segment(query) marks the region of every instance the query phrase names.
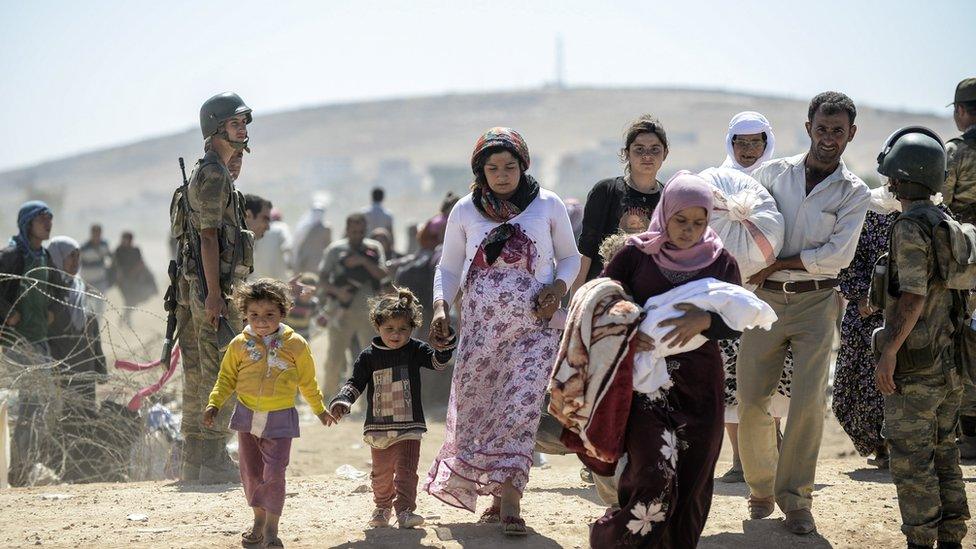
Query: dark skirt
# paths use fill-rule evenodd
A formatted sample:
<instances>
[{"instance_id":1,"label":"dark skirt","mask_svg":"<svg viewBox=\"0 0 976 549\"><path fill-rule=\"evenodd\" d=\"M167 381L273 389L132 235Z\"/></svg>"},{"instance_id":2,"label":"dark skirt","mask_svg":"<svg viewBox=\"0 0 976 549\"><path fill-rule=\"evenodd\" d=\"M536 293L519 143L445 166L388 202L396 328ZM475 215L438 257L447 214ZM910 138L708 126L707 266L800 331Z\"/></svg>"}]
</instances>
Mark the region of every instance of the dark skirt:
<instances>
[{"instance_id":1,"label":"dark skirt","mask_svg":"<svg viewBox=\"0 0 976 549\"><path fill-rule=\"evenodd\" d=\"M609 512L592 526L590 541L593 548L606 548L620 546L654 547L696 547L711 506L714 471L722 445L724 402L724 373L718 349L714 342L708 342L701 349L670 358L667 365L674 384L663 396L652 401L645 394L635 393L626 433L626 449L629 460L622 474L618 489L621 510Z\"/></svg>"}]
</instances>

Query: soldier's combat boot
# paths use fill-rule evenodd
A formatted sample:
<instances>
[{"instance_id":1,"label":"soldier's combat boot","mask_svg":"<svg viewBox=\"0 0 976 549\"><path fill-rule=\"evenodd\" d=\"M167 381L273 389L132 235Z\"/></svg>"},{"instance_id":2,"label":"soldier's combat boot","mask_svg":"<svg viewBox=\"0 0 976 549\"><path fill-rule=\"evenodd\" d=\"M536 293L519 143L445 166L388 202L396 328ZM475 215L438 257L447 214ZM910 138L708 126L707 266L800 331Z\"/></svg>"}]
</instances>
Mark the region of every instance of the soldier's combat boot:
<instances>
[{"instance_id":1,"label":"soldier's combat boot","mask_svg":"<svg viewBox=\"0 0 976 549\"><path fill-rule=\"evenodd\" d=\"M958 443L961 459L968 460L976 459L976 417L968 416L960 416L960 423Z\"/></svg>"},{"instance_id":2,"label":"soldier's combat boot","mask_svg":"<svg viewBox=\"0 0 976 549\"><path fill-rule=\"evenodd\" d=\"M215 484L240 483L240 473L237 464L233 462L226 450L226 443L224 439L205 440L203 446L203 457L200 469L200 484Z\"/></svg>"},{"instance_id":3,"label":"soldier's combat boot","mask_svg":"<svg viewBox=\"0 0 976 549\"><path fill-rule=\"evenodd\" d=\"M180 481L184 483L196 483L200 480L202 440L195 438L188 437L184 439L181 454Z\"/></svg>"},{"instance_id":4,"label":"soldier's combat boot","mask_svg":"<svg viewBox=\"0 0 976 549\"><path fill-rule=\"evenodd\" d=\"M958 441L958 445L960 452L960 458L964 460L971 460L976 459L976 436L972 436L962 435Z\"/></svg>"}]
</instances>

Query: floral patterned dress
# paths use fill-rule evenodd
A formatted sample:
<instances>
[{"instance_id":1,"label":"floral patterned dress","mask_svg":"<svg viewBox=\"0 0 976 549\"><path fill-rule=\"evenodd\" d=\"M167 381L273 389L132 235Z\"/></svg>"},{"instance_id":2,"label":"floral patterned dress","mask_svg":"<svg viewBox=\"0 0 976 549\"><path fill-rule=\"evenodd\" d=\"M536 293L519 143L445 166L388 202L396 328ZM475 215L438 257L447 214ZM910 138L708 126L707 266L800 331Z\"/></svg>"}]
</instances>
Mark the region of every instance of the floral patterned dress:
<instances>
[{"instance_id":1,"label":"floral patterned dress","mask_svg":"<svg viewBox=\"0 0 976 549\"><path fill-rule=\"evenodd\" d=\"M724 397L722 360L716 340L710 340L697 349L669 357L666 362L672 383L670 387L650 395L635 392L625 432L625 444L628 460L618 483L619 510L610 510L591 527L590 546L597 548L629 546L644 547L693 547L697 545L709 513L712 497L715 466L722 446ZM740 283L737 263L726 250L713 263L684 280L677 280L657 267L652 258L634 247L629 246L617 254L603 273L629 287L635 300L639 304L688 281L709 277L736 284Z\"/></svg>"},{"instance_id":2,"label":"floral patterned dress","mask_svg":"<svg viewBox=\"0 0 976 549\"><path fill-rule=\"evenodd\" d=\"M873 267L878 258L889 250L888 238L891 226L897 214L882 215L868 212L858 243L853 261L840 275L840 290L848 302L841 330L842 343L837 359L833 390L832 406L834 414L862 456L873 455L885 443L881 433L884 399L875 384L875 360L871 351L871 338L873 331L883 324L883 315L880 311L866 318L861 318L856 304L868 294Z\"/></svg>"},{"instance_id":3,"label":"floral patterned dress","mask_svg":"<svg viewBox=\"0 0 976 549\"><path fill-rule=\"evenodd\" d=\"M501 495L501 484L510 479L517 490L522 493L527 483L536 431L538 427L545 390L559 343L558 332L533 315L534 299L543 286L534 276L535 245L516 223L514 233L505 243L500 255L492 265L487 264L483 242L474 259L463 287L460 337L447 414L445 440L429 471L424 487L427 492L450 505L474 511L478 495Z\"/></svg>"}]
</instances>

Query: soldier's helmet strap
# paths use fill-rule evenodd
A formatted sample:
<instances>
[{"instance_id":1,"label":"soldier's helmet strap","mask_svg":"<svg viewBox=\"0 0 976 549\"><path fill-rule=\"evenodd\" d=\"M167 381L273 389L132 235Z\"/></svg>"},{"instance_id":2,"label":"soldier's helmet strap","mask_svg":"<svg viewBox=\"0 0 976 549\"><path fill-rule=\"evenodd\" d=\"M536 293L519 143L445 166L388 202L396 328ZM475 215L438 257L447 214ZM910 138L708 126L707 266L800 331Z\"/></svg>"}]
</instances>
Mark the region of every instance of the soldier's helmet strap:
<instances>
[{"instance_id":1,"label":"soldier's helmet strap","mask_svg":"<svg viewBox=\"0 0 976 549\"><path fill-rule=\"evenodd\" d=\"M242 141L236 141L231 139L226 129L227 128L221 128L215 135L221 138L229 143L235 150L240 151L242 150L250 154L249 141L249 136Z\"/></svg>"}]
</instances>

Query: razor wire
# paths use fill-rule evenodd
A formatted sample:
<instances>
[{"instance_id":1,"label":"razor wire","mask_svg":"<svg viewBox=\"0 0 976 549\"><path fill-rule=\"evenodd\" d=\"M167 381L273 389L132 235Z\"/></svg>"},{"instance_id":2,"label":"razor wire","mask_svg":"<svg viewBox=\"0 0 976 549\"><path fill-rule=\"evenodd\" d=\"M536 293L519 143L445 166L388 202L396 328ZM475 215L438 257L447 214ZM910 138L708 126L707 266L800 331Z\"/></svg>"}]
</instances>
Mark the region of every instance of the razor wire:
<instances>
[{"instance_id":1,"label":"razor wire","mask_svg":"<svg viewBox=\"0 0 976 549\"><path fill-rule=\"evenodd\" d=\"M0 401L7 401L11 420L11 485L31 485L64 482L112 482L172 478L178 469L179 423L180 382L171 380L145 399L134 398L141 389L163 381L169 364L152 365L162 345L165 325L161 295L153 299L154 308L118 305L96 291L86 288L85 329L65 334L50 334L46 340L31 343L7 323L29 291L40 292L60 315L79 307L60 297L75 289L62 283L64 272L43 266L22 275L0 274L0 285L11 283L20 285L18 297L5 318L0 318ZM97 301L104 305L101 317L96 317L92 305ZM98 360L104 360L105 374L92 371ZM125 363L143 363L140 368L121 369ZM51 346L58 347L60 358L53 358ZM49 281L37 280L45 270Z\"/></svg>"}]
</instances>

